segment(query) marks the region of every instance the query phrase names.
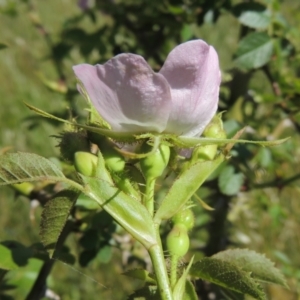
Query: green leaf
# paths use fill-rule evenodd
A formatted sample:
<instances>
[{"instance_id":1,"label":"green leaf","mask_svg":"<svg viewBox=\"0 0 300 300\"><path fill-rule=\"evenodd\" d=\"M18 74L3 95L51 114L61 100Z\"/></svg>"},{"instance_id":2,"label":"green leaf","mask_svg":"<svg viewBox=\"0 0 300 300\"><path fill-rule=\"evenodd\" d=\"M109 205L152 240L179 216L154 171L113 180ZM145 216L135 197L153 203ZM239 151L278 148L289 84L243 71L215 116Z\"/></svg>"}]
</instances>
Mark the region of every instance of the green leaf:
<instances>
[{"instance_id":1,"label":"green leaf","mask_svg":"<svg viewBox=\"0 0 300 300\"><path fill-rule=\"evenodd\" d=\"M193 263L194 257L193 257L186 268L181 276L176 283L176 284L172 292L174 300L182 300L184 296L186 289L187 276L188 276L190 269Z\"/></svg>"},{"instance_id":2,"label":"green leaf","mask_svg":"<svg viewBox=\"0 0 300 300\"><path fill-rule=\"evenodd\" d=\"M243 69L255 69L261 67L269 62L272 56L273 52L273 41L271 37L267 34L262 32L255 32L249 34L245 37L239 42L238 48L235 54L235 62L237 66Z\"/></svg>"},{"instance_id":3,"label":"green leaf","mask_svg":"<svg viewBox=\"0 0 300 300\"><path fill-rule=\"evenodd\" d=\"M216 157L218 158L211 161L199 162L192 165L177 178L171 187L166 196L163 200L161 205L158 209L153 220L160 225L161 220L169 219L179 211L185 204L194 194L199 188L206 179L226 158L221 154Z\"/></svg>"},{"instance_id":4,"label":"green leaf","mask_svg":"<svg viewBox=\"0 0 300 300\"><path fill-rule=\"evenodd\" d=\"M230 196L237 194L239 192L242 185L244 181L244 177L242 173L234 173L234 167L230 165L229 165L222 169L218 179L218 184L220 189L223 194Z\"/></svg>"},{"instance_id":5,"label":"green leaf","mask_svg":"<svg viewBox=\"0 0 300 300\"><path fill-rule=\"evenodd\" d=\"M193 37L193 30L191 25L189 24L184 24L182 28L180 33L181 37L182 42L183 41L187 41Z\"/></svg>"},{"instance_id":6,"label":"green leaf","mask_svg":"<svg viewBox=\"0 0 300 300\"><path fill-rule=\"evenodd\" d=\"M156 281L153 276L153 275L148 272L147 270L141 269L133 269L128 271L127 271L123 273L123 275L137 279L144 281L144 282L149 284L156 285Z\"/></svg>"},{"instance_id":7,"label":"green leaf","mask_svg":"<svg viewBox=\"0 0 300 300\"><path fill-rule=\"evenodd\" d=\"M253 300L253 297L249 296L245 296L245 295L225 288L219 287L221 295L224 297L224 300Z\"/></svg>"},{"instance_id":8,"label":"green leaf","mask_svg":"<svg viewBox=\"0 0 300 300\"><path fill-rule=\"evenodd\" d=\"M213 283L234 291L254 297L256 299L263 300L267 299L262 289L250 275L250 274L242 270L234 264L230 262L221 260L216 258L205 258L192 265L190 272L191 275Z\"/></svg>"},{"instance_id":9,"label":"green leaf","mask_svg":"<svg viewBox=\"0 0 300 300\"><path fill-rule=\"evenodd\" d=\"M77 206L83 209L88 210L98 210L100 208L98 203L94 200L89 197L83 193L81 193L78 198L76 202L76 206Z\"/></svg>"},{"instance_id":10,"label":"green leaf","mask_svg":"<svg viewBox=\"0 0 300 300\"><path fill-rule=\"evenodd\" d=\"M38 155L29 153L7 153L3 155L0 155L0 186L4 185L20 183L26 181L44 181L44 180L57 182L58 181L65 182L73 186L78 189L83 189L80 185L66 178L59 168L54 163L47 159Z\"/></svg>"},{"instance_id":11,"label":"green leaf","mask_svg":"<svg viewBox=\"0 0 300 300\"><path fill-rule=\"evenodd\" d=\"M230 119L225 121L224 120L223 126L225 130L228 137L232 137L235 133L242 129L242 127L238 121L234 119Z\"/></svg>"},{"instance_id":12,"label":"green leaf","mask_svg":"<svg viewBox=\"0 0 300 300\"><path fill-rule=\"evenodd\" d=\"M183 296L183 300L198 300L198 297L195 290L194 286L191 281L187 280L186 283L185 288L185 292Z\"/></svg>"},{"instance_id":13,"label":"green leaf","mask_svg":"<svg viewBox=\"0 0 300 300\"><path fill-rule=\"evenodd\" d=\"M264 148L260 148L256 156L255 160L257 160L260 166L264 168L266 168L273 164L273 162L272 153L270 149Z\"/></svg>"},{"instance_id":14,"label":"green leaf","mask_svg":"<svg viewBox=\"0 0 300 300\"><path fill-rule=\"evenodd\" d=\"M148 211L140 202L126 194L113 184L114 183L109 173L105 168L105 163L101 154L99 156L96 177L89 177L81 175L82 179L85 184L84 190L83 192L88 196L93 199L115 219L121 226L148 249L152 246L157 244L155 225Z\"/></svg>"},{"instance_id":15,"label":"green leaf","mask_svg":"<svg viewBox=\"0 0 300 300\"><path fill-rule=\"evenodd\" d=\"M21 268L14 270L9 271L9 276L5 277L7 285L13 287L13 299L24 299L25 297L30 291L38 277L38 276L43 264L42 260L34 258L29 258L27 264ZM0 300L4 300L2 295L0 292ZM2 291L2 286L1 289Z\"/></svg>"},{"instance_id":16,"label":"green leaf","mask_svg":"<svg viewBox=\"0 0 300 300\"><path fill-rule=\"evenodd\" d=\"M263 5L259 3L254 2L248 3L242 3L238 4L233 7L233 12L240 22L242 24L251 28L258 29L265 29L270 25L271 21L271 14L269 10Z\"/></svg>"},{"instance_id":17,"label":"green leaf","mask_svg":"<svg viewBox=\"0 0 300 300\"><path fill-rule=\"evenodd\" d=\"M79 192L71 189L67 189L58 193L50 200L46 204L43 210L42 215L40 227L40 234L42 242L51 257L53 257L54 251L56 247L58 240L67 221L70 213L72 209L79 194Z\"/></svg>"},{"instance_id":18,"label":"green leaf","mask_svg":"<svg viewBox=\"0 0 300 300\"><path fill-rule=\"evenodd\" d=\"M29 258L31 258L33 254L32 250L19 243L15 241L4 241L0 243L0 269L9 270L14 270L24 266L27 265Z\"/></svg>"},{"instance_id":19,"label":"green leaf","mask_svg":"<svg viewBox=\"0 0 300 300\"><path fill-rule=\"evenodd\" d=\"M50 161L46 159L35 154L25 153L8 153L0 156L0 185L19 183L25 181L50 180L57 181L57 178L64 180L65 177L58 167Z\"/></svg>"},{"instance_id":20,"label":"green leaf","mask_svg":"<svg viewBox=\"0 0 300 300\"><path fill-rule=\"evenodd\" d=\"M97 254L96 259L97 257L98 262L103 263L107 263L111 260L112 254L112 246L108 245L105 245L105 246L101 248Z\"/></svg>"},{"instance_id":21,"label":"green leaf","mask_svg":"<svg viewBox=\"0 0 300 300\"><path fill-rule=\"evenodd\" d=\"M216 254L212 257L226 261L232 263L239 267L243 270L247 272L251 272L251 276L255 279L264 282L276 284L287 287L287 285L283 275L281 273L275 266L274 268L274 263L272 262L262 254L257 253L254 251L246 249L232 249L223 251Z\"/></svg>"},{"instance_id":22,"label":"green leaf","mask_svg":"<svg viewBox=\"0 0 300 300\"><path fill-rule=\"evenodd\" d=\"M157 292L157 287L155 286L146 286L142 288L137 290L126 299L129 300L161 300L161 298L159 294Z\"/></svg>"}]
</instances>

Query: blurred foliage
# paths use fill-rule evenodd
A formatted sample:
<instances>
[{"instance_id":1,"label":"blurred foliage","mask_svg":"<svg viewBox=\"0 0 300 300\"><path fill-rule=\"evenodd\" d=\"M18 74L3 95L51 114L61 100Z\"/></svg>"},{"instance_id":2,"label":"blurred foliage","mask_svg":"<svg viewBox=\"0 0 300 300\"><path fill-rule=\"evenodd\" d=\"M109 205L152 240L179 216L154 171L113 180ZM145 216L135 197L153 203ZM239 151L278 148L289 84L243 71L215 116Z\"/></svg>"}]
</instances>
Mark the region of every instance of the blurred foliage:
<instances>
[{"instance_id":1,"label":"blurred foliage","mask_svg":"<svg viewBox=\"0 0 300 300\"><path fill-rule=\"evenodd\" d=\"M53 158L60 167L68 171L71 166L59 160L58 141L52 137L64 129L61 124L37 117L24 107L23 101L61 117L85 120L84 102L76 91L76 82L71 67L80 63L103 63L116 54L130 52L142 55L155 70L159 70L171 49L178 44L191 39L200 38L214 46L219 54L223 81L220 96L219 111L224 111L225 127L230 136L247 124L245 137L249 139L274 139L291 136L290 140L279 147L265 148L249 145L235 145L231 160L199 190L198 196L216 210L210 212L199 206L195 207L196 227L192 233L192 253L200 258L234 246L256 250L270 257L288 278L290 291L271 286L267 288L270 299L300 299L300 241L299 218L300 212L298 180L300 176L299 151L300 116L299 109L300 81L299 77L300 57L300 2L291 0L264 0L258 1L206 0L139 0L79 1L77 6L72 0L57 1L4 0L0 2L1 25L0 56L1 105L0 114L0 150L2 154L10 148L16 151L26 151ZM52 271L47 282L48 288L63 299L94 299L93 295L110 299L122 299L140 285L119 274L126 269L148 264L144 250L127 235L101 211L84 201L79 201L72 214L72 223L68 230L73 233L67 236L55 259L48 262L41 250L38 229L41 207L35 208L36 199L43 205L57 187L37 184L29 194L7 188L0 188L1 249L15 239L31 253L27 266L22 259L18 270L8 272L0 264L0 299L22 299L29 294L35 276L40 273L41 266ZM212 290L222 300L221 291L215 287L197 281L198 294L205 300ZM225 181L230 176L230 185Z\"/></svg>"}]
</instances>

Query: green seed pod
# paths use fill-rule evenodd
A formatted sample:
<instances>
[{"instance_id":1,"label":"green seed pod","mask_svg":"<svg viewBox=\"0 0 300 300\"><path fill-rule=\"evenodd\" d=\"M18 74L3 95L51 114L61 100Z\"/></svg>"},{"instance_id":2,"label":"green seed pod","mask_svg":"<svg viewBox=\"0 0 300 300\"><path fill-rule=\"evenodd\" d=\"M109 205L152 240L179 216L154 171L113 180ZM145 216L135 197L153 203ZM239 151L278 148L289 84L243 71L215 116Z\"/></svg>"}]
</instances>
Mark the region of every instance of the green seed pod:
<instances>
[{"instance_id":1,"label":"green seed pod","mask_svg":"<svg viewBox=\"0 0 300 300\"><path fill-rule=\"evenodd\" d=\"M74 156L74 165L77 171L82 174L86 176L91 176L95 175L95 173L98 161L98 157L88 152L76 152Z\"/></svg>"},{"instance_id":2,"label":"green seed pod","mask_svg":"<svg viewBox=\"0 0 300 300\"><path fill-rule=\"evenodd\" d=\"M185 226L186 230L191 230L194 226L195 220L194 215L191 209L184 209L184 210L179 212L172 217L172 221L174 225L181 225Z\"/></svg>"},{"instance_id":3,"label":"green seed pod","mask_svg":"<svg viewBox=\"0 0 300 300\"><path fill-rule=\"evenodd\" d=\"M152 180L157 178L162 175L163 172L167 166L169 161L170 155L170 150L169 146L162 144L158 147L155 152L141 159L140 162L141 169L144 175L147 180ZM142 153L146 153L151 151L152 147L146 143L144 143L141 148Z\"/></svg>"},{"instance_id":4,"label":"green seed pod","mask_svg":"<svg viewBox=\"0 0 300 300\"><path fill-rule=\"evenodd\" d=\"M166 241L167 250L170 251L170 254L173 255L180 257L184 256L187 252L188 252L190 243L189 240L189 236L188 236L186 227L183 225L175 225L172 229L167 236Z\"/></svg>"},{"instance_id":5,"label":"green seed pod","mask_svg":"<svg viewBox=\"0 0 300 300\"><path fill-rule=\"evenodd\" d=\"M223 128L223 123L221 117L221 115L219 114L214 117L212 121L208 124L203 133L203 136L213 138L222 139L226 139L226 133L224 129Z\"/></svg>"}]
</instances>

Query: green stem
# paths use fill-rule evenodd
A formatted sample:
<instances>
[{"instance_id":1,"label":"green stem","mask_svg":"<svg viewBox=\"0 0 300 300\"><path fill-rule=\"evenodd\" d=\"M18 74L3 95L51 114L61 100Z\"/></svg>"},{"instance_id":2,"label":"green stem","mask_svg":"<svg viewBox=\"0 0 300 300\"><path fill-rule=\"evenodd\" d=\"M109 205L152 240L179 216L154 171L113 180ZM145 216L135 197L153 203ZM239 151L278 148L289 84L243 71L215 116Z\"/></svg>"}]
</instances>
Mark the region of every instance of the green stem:
<instances>
[{"instance_id":1,"label":"green stem","mask_svg":"<svg viewBox=\"0 0 300 300\"><path fill-rule=\"evenodd\" d=\"M154 270L157 282L158 288L161 298L161 300L173 300L172 292L170 286L169 280L162 248L160 244L157 244L153 246L148 250L150 255ZM158 239L160 242L160 238L158 234Z\"/></svg>"},{"instance_id":2,"label":"green stem","mask_svg":"<svg viewBox=\"0 0 300 300\"><path fill-rule=\"evenodd\" d=\"M146 186L144 198L143 202L145 206L149 212L152 217L154 213L154 194L155 184L156 180L154 179L147 179L146 182Z\"/></svg>"},{"instance_id":3,"label":"green stem","mask_svg":"<svg viewBox=\"0 0 300 300\"><path fill-rule=\"evenodd\" d=\"M172 290L175 286L177 281L177 274L178 260L178 256L176 255L172 255L171 253L171 258L170 275L170 279Z\"/></svg>"}]
</instances>

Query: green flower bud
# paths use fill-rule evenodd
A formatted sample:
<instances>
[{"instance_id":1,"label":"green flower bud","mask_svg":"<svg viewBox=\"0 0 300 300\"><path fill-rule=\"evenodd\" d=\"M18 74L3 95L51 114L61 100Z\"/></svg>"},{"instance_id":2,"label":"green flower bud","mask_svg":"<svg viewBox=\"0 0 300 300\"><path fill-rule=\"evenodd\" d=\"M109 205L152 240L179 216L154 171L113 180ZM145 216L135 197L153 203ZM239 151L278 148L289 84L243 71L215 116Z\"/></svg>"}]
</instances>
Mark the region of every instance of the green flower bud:
<instances>
[{"instance_id":1,"label":"green flower bud","mask_svg":"<svg viewBox=\"0 0 300 300\"><path fill-rule=\"evenodd\" d=\"M145 177L149 180L155 179L162 175L163 172L167 166L169 161L170 155L170 150L169 146L162 144L158 147L155 152L141 159L140 162L141 169ZM144 143L141 148L142 153L146 153L151 151L152 147L146 143Z\"/></svg>"},{"instance_id":2,"label":"green flower bud","mask_svg":"<svg viewBox=\"0 0 300 300\"><path fill-rule=\"evenodd\" d=\"M76 152L74 156L74 165L76 170L83 175L88 176L93 176L95 173L98 161L98 157L88 152Z\"/></svg>"},{"instance_id":3,"label":"green flower bud","mask_svg":"<svg viewBox=\"0 0 300 300\"><path fill-rule=\"evenodd\" d=\"M86 136L83 132L64 132L60 135L61 140L58 146L60 147L60 151L63 158L68 161L73 162L74 156L75 153L79 151L89 151L90 149L90 145L88 140Z\"/></svg>"},{"instance_id":4,"label":"green flower bud","mask_svg":"<svg viewBox=\"0 0 300 300\"><path fill-rule=\"evenodd\" d=\"M175 225L172 229L167 236L166 241L167 250L169 250L170 254L173 255L180 257L184 256L188 251L190 245L189 236L188 236L186 227L183 225Z\"/></svg>"},{"instance_id":5,"label":"green flower bud","mask_svg":"<svg viewBox=\"0 0 300 300\"><path fill-rule=\"evenodd\" d=\"M214 117L212 121L208 124L203 133L203 136L210 138L221 139L226 139L226 133L224 129L223 128L223 123L221 118L221 114L219 114ZM194 149L191 160L193 162L212 160L214 159L217 153L218 145L213 144L211 145L199 146L198 148Z\"/></svg>"},{"instance_id":6,"label":"green flower bud","mask_svg":"<svg viewBox=\"0 0 300 300\"><path fill-rule=\"evenodd\" d=\"M113 172L120 172L124 170L125 164L125 160L123 156L117 151L113 148L104 147L100 149L102 154L105 161L106 168Z\"/></svg>"},{"instance_id":7,"label":"green flower bud","mask_svg":"<svg viewBox=\"0 0 300 300\"><path fill-rule=\"evenodd\" d=\"M216 154L217 154L217 145L204 145L206 146L201 146L195 149L193 152L192 156L192 160L196 160L198 161L202 160L204 161L209 160L213 160L214 159Z\"/></svg>"},{"instance_id":8,"label":"green flower bud","mask_svg":"<svg viewBox=\"0 0 300 300\"><path fill-rule=\"evenodd\" d=\"M217 115L216 115L213 119L207 126L204 131L203 134L204 137L214 138L221 139L226 139L226 133L224 129L223 128L223 123L221 118L221 114Z\"/></svg>"},{"instance_id":9,"label":"green flower bud","mask_svg":"<svg viewBox=\"0 0 300 300\"><path fill-rule=\"evenodd\" d=\"M172 217L172 221L174 225L181 225L185 226L186 230L191 230L194 226L195 220L194 215L191 209L184 209L176 214Z\"/></svg>"},{"instance_id":10,"label":"green flower bud","mask_svg":"<svg viewBox=\"0 0 300 300\"><path fill-rule=\"evenodd\" d=\"M106 167L111 171L117 173L123 171L126 163L124 158L121 153L120 153L113 147L117 147L115 144L105 137L99 135L94 133L88 135L90 137L92 142L98 145L104 159Z\"/></svg>"}]
</instances>

